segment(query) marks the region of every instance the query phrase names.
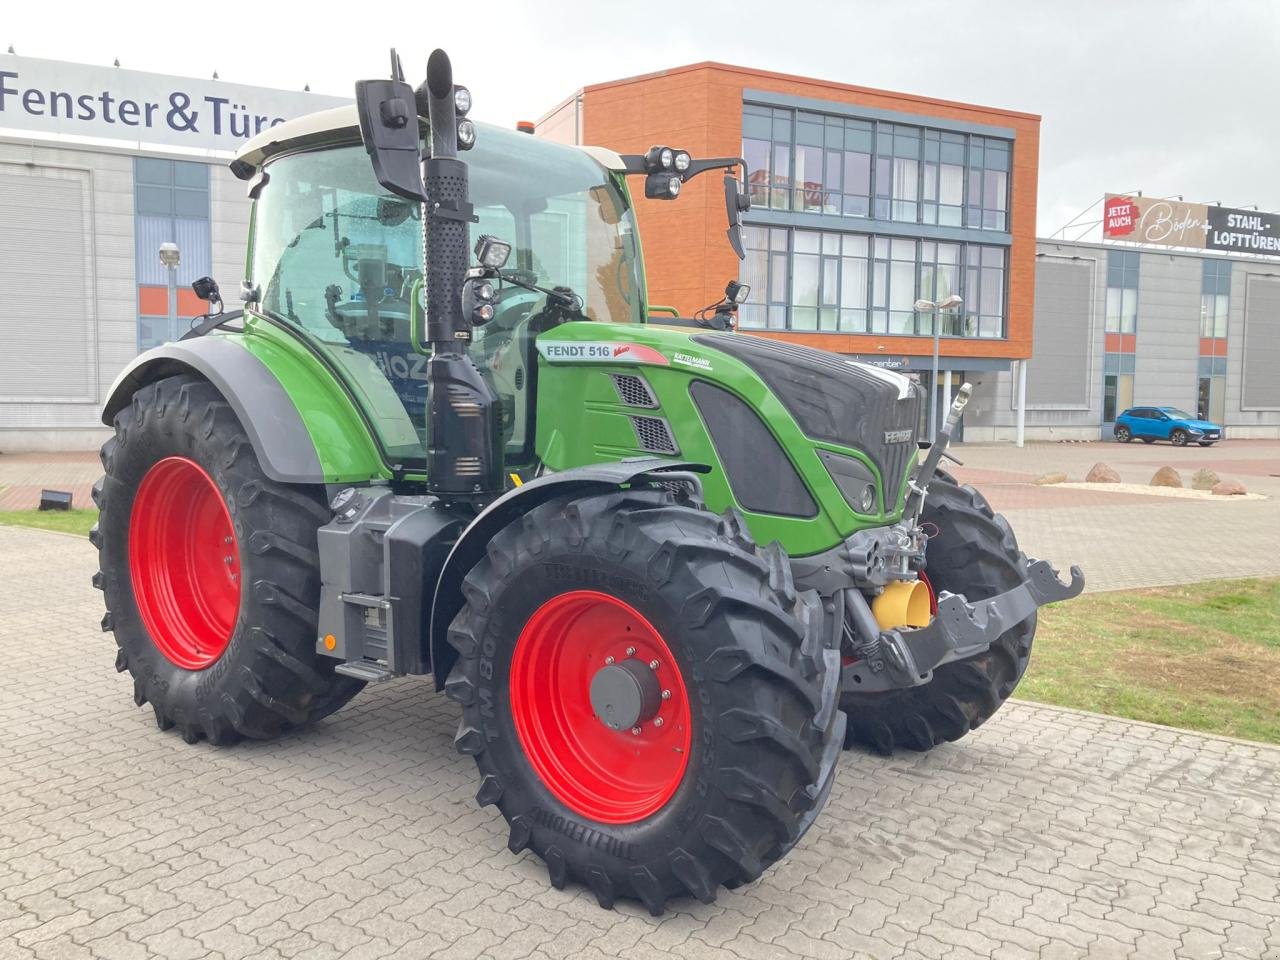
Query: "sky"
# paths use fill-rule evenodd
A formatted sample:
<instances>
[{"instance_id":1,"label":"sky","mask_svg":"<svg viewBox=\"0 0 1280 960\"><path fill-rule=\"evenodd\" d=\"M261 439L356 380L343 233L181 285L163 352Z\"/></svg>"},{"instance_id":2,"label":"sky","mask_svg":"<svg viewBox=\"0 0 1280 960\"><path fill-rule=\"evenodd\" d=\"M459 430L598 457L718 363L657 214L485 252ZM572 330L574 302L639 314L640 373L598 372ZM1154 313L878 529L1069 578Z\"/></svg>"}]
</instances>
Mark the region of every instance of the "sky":
<instances>
[{"instance_id":1,"label":"sky","mask_svg":"<svg viewBox=\"0 0 1280 960\"><path fill-rule=\"evenodd\" d=\"M1084 211L1100 210L1104 192L1132 192L1280 212L1280 68L1280 3L1275 0L941 0L812 0L629 4L570 0L385 3L255 1L253 5L65 0L55 4L7 3L0 21L0 65L10 44L19 55L108 65L116 58L127 68L236 82L350 97L354 80L386 75L388 47L397 46L413 83L423 75L428 50L443 45L453 60L456 78L474 92L476 119L507 125L538 117L582 86L707 59L867 86L1041 114L1038 235L1048 237ZM364 10L382 21L360 22Z\"/></svg>"}]
</instances>

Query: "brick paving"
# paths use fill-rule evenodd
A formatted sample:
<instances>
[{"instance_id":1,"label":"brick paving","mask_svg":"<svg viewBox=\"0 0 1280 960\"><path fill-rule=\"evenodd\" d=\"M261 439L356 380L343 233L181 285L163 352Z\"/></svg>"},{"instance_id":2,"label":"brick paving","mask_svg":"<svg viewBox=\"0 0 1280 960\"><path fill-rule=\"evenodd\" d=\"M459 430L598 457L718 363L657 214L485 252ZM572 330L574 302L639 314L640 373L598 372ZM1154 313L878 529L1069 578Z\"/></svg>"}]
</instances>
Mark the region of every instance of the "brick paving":
<instances>
[{"instance_id":1,"label":"brick paving","mask_svg":"<svg viewBox=\"0 0 1280 960\"><path fill-rule=\"evenodd\" d=\"M1007 515L1025 552L1050 560L1062 569L1075 562L1084 568L1088 591L1164 585L1234 577L1280 576L1280 440L1227 441L1211 448L1109 443L1038 443L1019 450L1007 444L965 445L956 452L965 465L953 469L958 478L980 488L995 508ZM1160 465L1173 465L1188 486L1195 470L1203 466L1216 470L1223 479L1239 479L1250 491L1270 497L1261 501L1205 501L1035 486L1027 481L1048 472L1066 472L1071 480L1083 480L1090 467L1099 460L1114 467L1126 483L1147 483Z\"/></svg>"},{"instance_id":2,"label":"brick paving","mask_svg":"<svg viewBox=\"0 0 1280 960\"><path fill-rule=\"evenodd\" d=\"M73 506L77 508L92 508L90 493L92 485L103 472L96 452L71 452L67 453L24 453L0 454L0 511L32 509L38 506L42 488L48 488L72 492Z\"/></svg>"},{"instance_id":3,"label":"brick paving","mask_svg":"<svg viewBox=\"0 0 1280 960\"><path fill-rule=\"evenodd\" d=\"M846 753L827 811L790 857L751 886L721 893L715 905L682 902L657 921L632 904L606 913L584 889L552 890L536 857L509 854L500 816L476 808L474 765L452 749L456 707L418 679L368 689L336 716L279 742L222 748L186 744L132 705L128 677L114 673L112 641L98 632L101 596L88 585L95 555L82 539L0 526L0 847L0 958L24 958L447 958L629 960L661 958L1036 958L1280 958L1280 749L1016 702L960 744L889 759Z\"/></svg>"}]
</instances>

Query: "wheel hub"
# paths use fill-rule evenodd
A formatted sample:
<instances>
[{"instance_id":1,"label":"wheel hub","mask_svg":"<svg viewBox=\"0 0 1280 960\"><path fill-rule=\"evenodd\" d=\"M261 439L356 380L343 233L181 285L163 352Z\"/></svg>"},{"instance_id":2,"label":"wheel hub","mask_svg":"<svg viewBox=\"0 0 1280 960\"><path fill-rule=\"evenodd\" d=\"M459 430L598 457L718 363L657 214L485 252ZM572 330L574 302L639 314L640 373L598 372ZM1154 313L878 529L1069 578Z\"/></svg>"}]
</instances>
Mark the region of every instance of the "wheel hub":
<instances>
[{"instance_id":1,"label":"wheel hub","mask_svg":"<svg viewBox=\"0 0 1280 960\"><path fill-rule=\"evenodd\" d=\"M653 669L638 660L628 659L621 662L605 666L596 673L590 685L590 701L595 715L605 726L614 731L629 730L649 720L656 715L661 704L661 685Z\"/></svg>"},{"instance_id":2,"label":"wheel hub","mask_svg":"<svg viewBox=\"0 0 1280 960\"><path fill-rule=\"evenodd\" d=\"M660 632L644 615L617 597L590 590L572 590L550 598L532 613L517 639L510 667L509 694L512 722L528 762L549 791L573 812L600 823L635 823L662 809L679 788L688 765L693 739L691 703L677 659Z\"/></svg>"}]
</instances>

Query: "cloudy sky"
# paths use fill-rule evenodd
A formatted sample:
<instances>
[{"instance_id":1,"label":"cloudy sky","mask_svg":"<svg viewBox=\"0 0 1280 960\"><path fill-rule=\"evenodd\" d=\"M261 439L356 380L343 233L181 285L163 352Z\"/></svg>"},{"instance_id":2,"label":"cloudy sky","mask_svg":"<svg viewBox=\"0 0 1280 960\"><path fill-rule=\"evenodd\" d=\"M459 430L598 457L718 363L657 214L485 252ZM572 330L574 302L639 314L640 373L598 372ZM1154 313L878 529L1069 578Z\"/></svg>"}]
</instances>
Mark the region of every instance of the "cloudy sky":
<instances>
[{"instance_id":1,"label":"cloudy sky","mask_svg":"<svg viewBox=\"0 0 1280 960\"><path fill-rule=\"evenodd\" d=\"M387 46L396 45L414 76L422 73L430 47L449 49L458 77L475 93L477 118L505 124L536 117L583 85L706 59L1038 113L1042 116L1039 233L1047 237L1110 191L1129 191L1280 211L1280 68L1280 3L1273 0L900 0L811 0L628 4L570 0L378 3L261 0L249 5L73 0L59 3L8 3L0 20L0 52L12 44L21 55L107 64L118 57L124 67L199 77L218 71L223 80L349 96L355 79L385 74ZM385 15L386 22L360 22L364 11Z\"/></svg>"}]
</instances>

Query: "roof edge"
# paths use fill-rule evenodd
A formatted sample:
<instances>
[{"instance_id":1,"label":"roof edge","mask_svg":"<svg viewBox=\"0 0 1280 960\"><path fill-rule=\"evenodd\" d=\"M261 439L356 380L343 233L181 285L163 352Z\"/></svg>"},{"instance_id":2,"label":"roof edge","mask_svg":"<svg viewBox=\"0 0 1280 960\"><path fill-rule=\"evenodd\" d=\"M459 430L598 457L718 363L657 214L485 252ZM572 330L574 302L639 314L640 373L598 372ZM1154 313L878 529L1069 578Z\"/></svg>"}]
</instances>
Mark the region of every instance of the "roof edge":
<instances>
[{"instance_id":1,"label":"roof edge","mask_svg":"<svg viewBox=\"0 0 1280 960\"><path fill-rule=\"evenodd\" d=\"M835 90L899 98L916 102L972 110L1042 123L1042 115L1034 113L884 89L774 71L764 70L714 61L704 61L584 86L575 95L671 76L705 70L725 72L750 77L796 82Z\"/></svg>"}]
</instances>

